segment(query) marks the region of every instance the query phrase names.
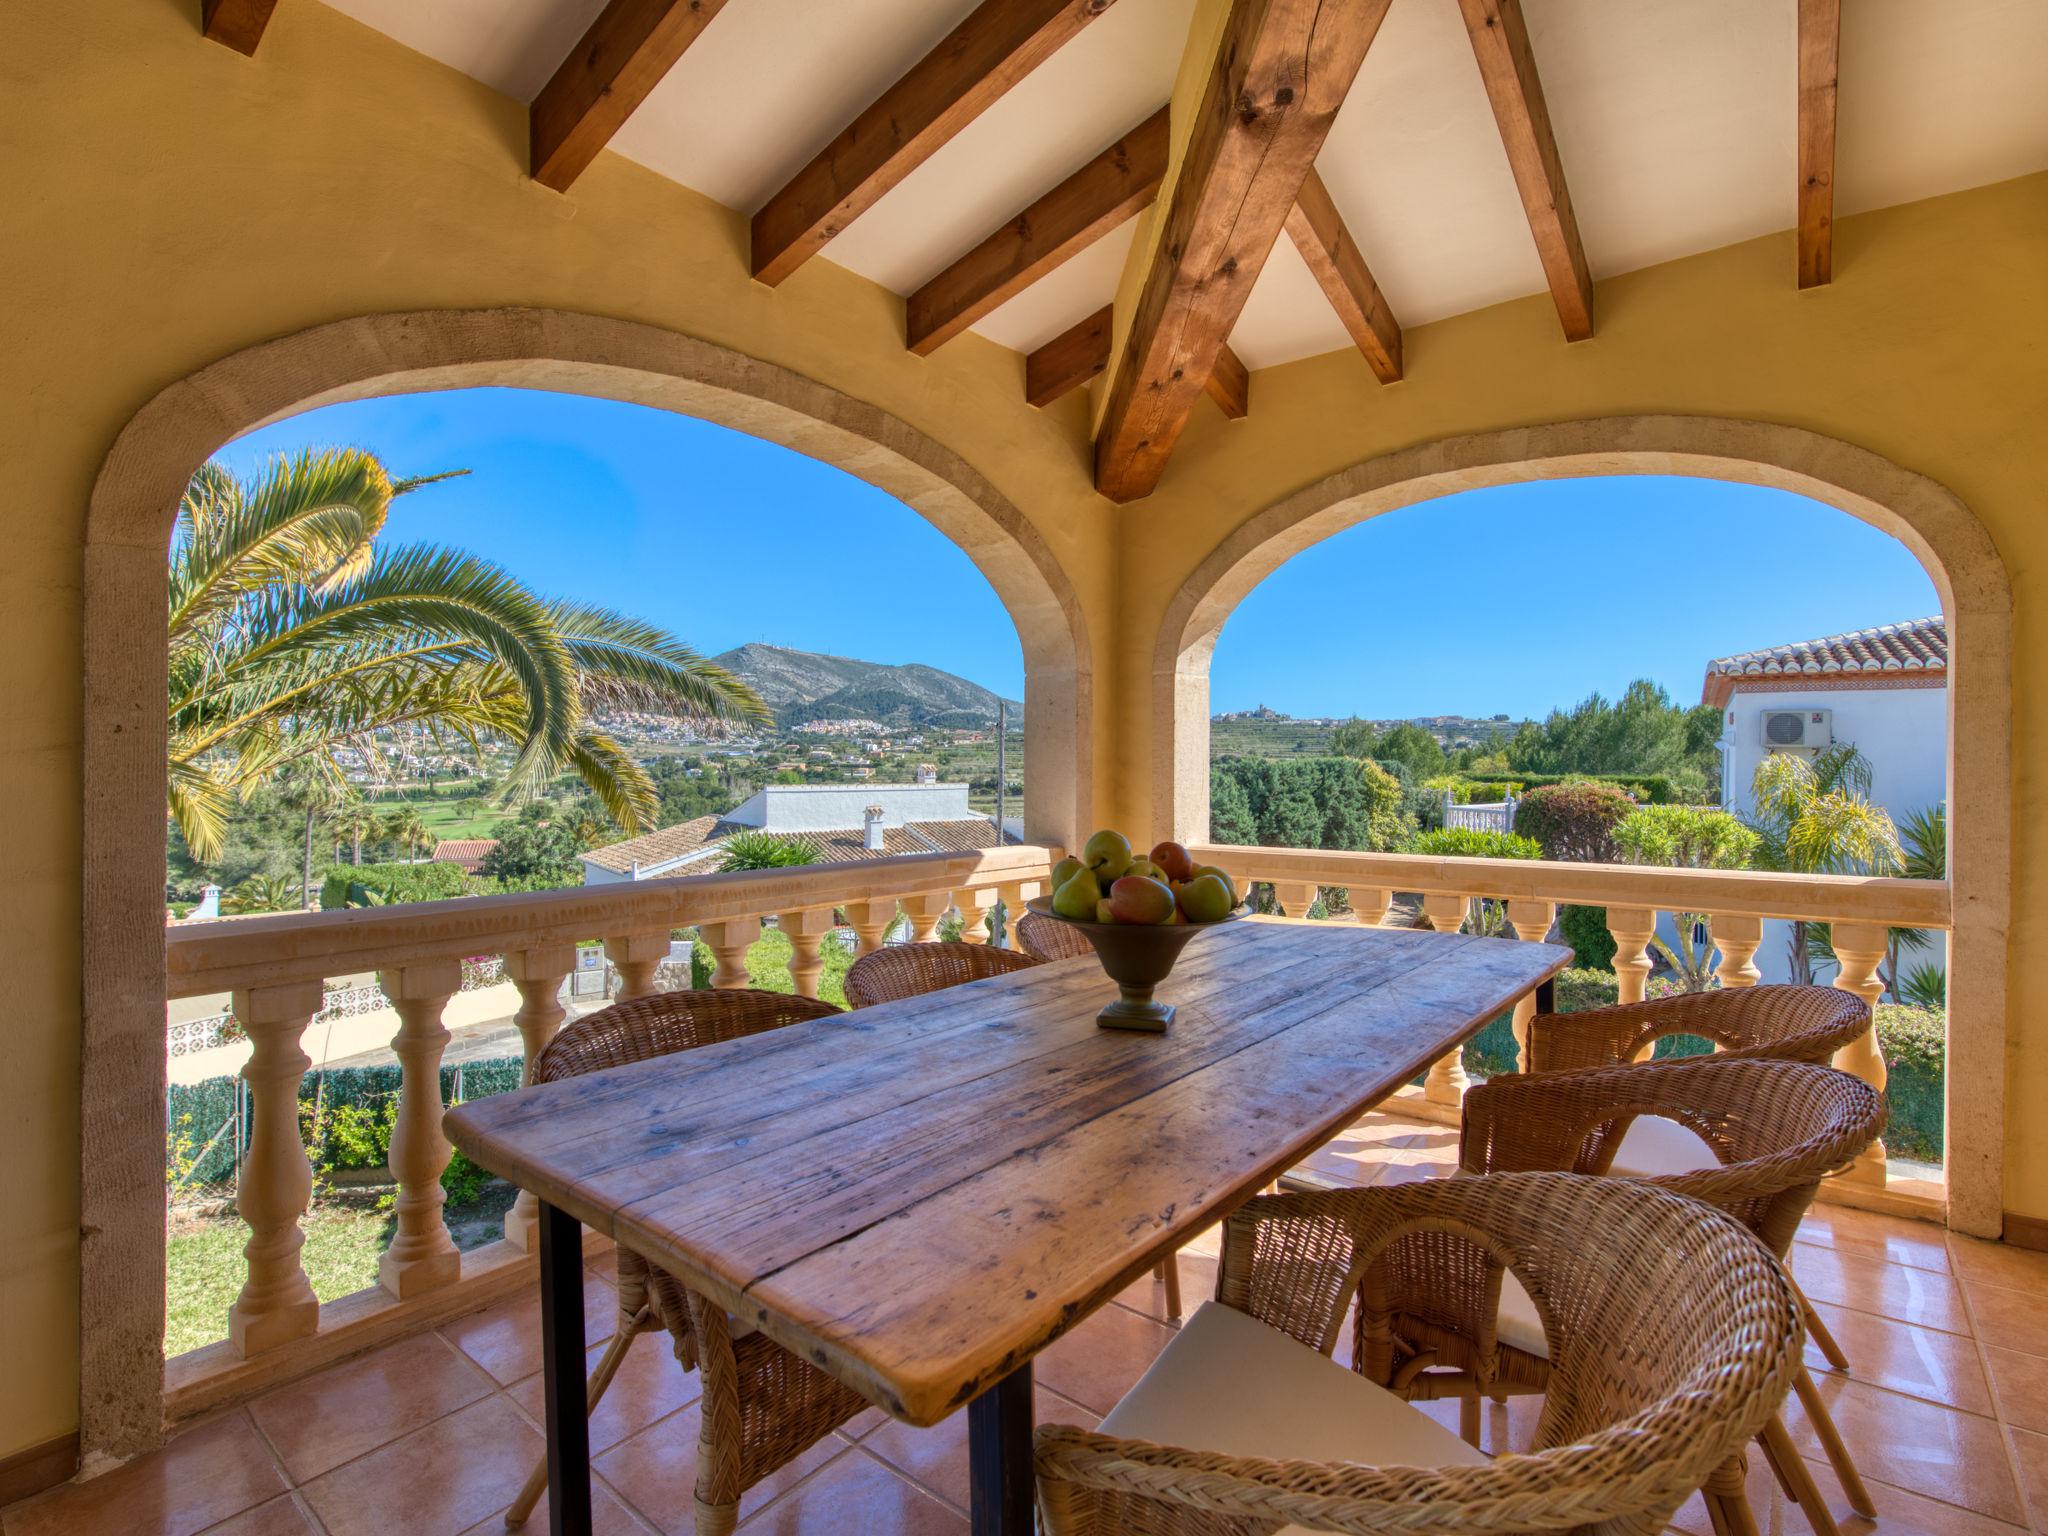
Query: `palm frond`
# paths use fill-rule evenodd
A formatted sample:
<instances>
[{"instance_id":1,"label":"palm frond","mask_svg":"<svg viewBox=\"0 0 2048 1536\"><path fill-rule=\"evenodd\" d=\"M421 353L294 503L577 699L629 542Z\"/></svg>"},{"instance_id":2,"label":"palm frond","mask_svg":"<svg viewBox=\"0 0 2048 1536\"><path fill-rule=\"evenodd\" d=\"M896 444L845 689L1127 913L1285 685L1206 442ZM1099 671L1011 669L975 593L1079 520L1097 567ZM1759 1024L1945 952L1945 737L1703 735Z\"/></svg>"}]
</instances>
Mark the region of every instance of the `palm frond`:
<instances>
[{"instance_id":1,"label":"palm frond","mask_svg":"<svg viewBox=\"0 0 2048 1536\"><path fill-rule=\"evenodd\" d=\"M731 672L700 657L696 651L659 626L594 605L558 602L549 609L576 664L587 710L622 708L759 725L772 722L772 712L750 687Z\"/></svg>"},{"instance_id":2,"label":"palm frond","mask_svg":"<svg viewBox=\"0 0 2048 1536\"><path fill-rule=\"evenodd\" d=\"M194 763L173 761L169 766L168 812L195 859L208 864L219 858L224 848L226 824L235 793L204 767Z\"/></svg>"},{"instance_id":3,"label":"palm frond","mask_svg":"<svg viewBox=\"0 0 2048 1536\"><path fill-rule=\"evenodd\" d=\"M660 797L648 773L612 738L600 732L586 730L579 734L570 754L570 764L597 798L608 816L630 836L650 829L659 818Z\"/></svg>"}]
</instances>

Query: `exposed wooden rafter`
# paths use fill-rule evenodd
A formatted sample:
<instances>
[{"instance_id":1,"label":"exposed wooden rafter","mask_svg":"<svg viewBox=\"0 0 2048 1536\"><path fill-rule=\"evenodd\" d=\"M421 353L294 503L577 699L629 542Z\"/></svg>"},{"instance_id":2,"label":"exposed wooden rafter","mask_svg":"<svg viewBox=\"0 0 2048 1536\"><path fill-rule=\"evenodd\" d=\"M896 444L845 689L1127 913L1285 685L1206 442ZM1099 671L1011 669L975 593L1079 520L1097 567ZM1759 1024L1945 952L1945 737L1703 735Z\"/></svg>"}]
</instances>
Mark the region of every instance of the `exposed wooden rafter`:
<instances>
[{"instance_id":1,"label":"exposed wooden rafter","mask_svg":"<svg viewBox=\"0 0 2048 1536\"><path fill-rule=\"evenodd\" d=\"M1027 355L1025 391L1028 404L1044 407L1096 376L1107 364L1111 342L1113 306L1106 306Z\"/></svg>"},{"instance_id":2,"label":"exposed wooden rafter","mask_svg":"<svg viewBox=\"0 0 2048 1536\"><path fill-rule=\"evenodd\" d=\"M1187 144L1096 439L1096 485L1104 495L1121 502L1145 495L1156 485L1197 397L1203 390L1387 10L1389 0L1235 0Z\"/></svg>"},{"instance_id":3,"label":"exposed wooden rafter","mask_svg":"<svg viewBox=\"0 0 2048 1536\"><path fill-rule=\"evenodd\" d=\"M1320 177L1311 168L1285 221L1289 237L1379 381L1390 384L1402 378L1402 338L1400 329Z\"/></svg>"},{"instance_id":4,"label":"exposed wooden rafter","mask_svg":"<svg viewBox=\"0 0 2048 1536\"><path fill-rule=\"evenodd\" d=\"M1161 108L912 294L906 304L907 343L912 352L925 356L1137 213L1154 199L1165 172L1169 145L1168 111Z\"/></svg>"},{"instance_id":5,"label":"exposed wooden rafter","mask_svg":"<svg viewBox=\"0 0 2048 1536\"><path fill-rule=\"evenodd\" d=\"M1541 262L1568 341L1584 340L1593 335L1593 288L1519 0L1458 0Z\"/></svg>"},{"instance_id":6,"label":"exposed wooden rafter","mask_svg":"<svg viewBox=\"0 0 2048 1536\"><path fill-rule=\"evenodd\" d=\"M558 191L566 191L719 13L726 0L610 0L538 95L530 108L530 166L533 179Z\"/></svg>"},{"instance_id":7,"label":"exposed wooden rafter","mask_svg":"<svg viewBox=\"0 0 2048 1536\"><path fill-rule=\"evenodd\" d=\"M1837 79L1841 0L1798 0L1798 286L1802 289L1826 284L1831 280L1833 191L1837 113Z\"/></svg>"},{"instance_id":8,"label":"exposed wooden rafter","mask_svg":"<svg viewBox=\"0 0 2048 1536\"><path fill-rule=\"evenodd\" d=\"M1205 386L1205 392L1230 420L1243 419L1249 412L1249 370L1227 342L1220 350Z\"/></svg>"},{"instance_id":9,"label":"exposed wooden rafter","mask_svg":"<svg viewBox=\"0 0 2048 1536\"><path fill-rule=\"evenodd\" d=\"M1110 5L1114 0L985 0L976 10L853 121L753 216L751 231L753 276L774 286L782 281Z\"/></svg>"},{"instance_id":10,"label":"exposed wooden rafter","mask_svg":"<svg viewBox=\"0 0 2048 1536\"><path fill-rule=\"evenodd\" d=\"M252 57L279 0L202 0L201 15L204 36Z\"/></svg>"}]
</instances>

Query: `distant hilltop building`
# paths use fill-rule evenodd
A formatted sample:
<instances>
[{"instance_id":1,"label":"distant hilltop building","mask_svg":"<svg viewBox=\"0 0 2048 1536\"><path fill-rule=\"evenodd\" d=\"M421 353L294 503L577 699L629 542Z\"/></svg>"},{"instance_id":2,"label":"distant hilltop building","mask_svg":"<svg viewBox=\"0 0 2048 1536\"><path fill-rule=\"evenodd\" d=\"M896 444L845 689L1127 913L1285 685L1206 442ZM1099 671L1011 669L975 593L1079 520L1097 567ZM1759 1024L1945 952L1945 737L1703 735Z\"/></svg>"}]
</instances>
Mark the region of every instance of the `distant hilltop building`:
<instances>
[{"instance_id":1,"label":"distant hilltop building","mask_svg":"<svg viewBox=\"0 0 2048 1536\"><path fill-rule=\"evenodd\" d=\"M820 863L937 852L967 852L1021 841L1021 833L1004 833L970 808L966 783L938 783L933 768L931 780L912 784L768 785L723 817L706 816L582 854L585 886L717 871L721 863L720 842L742 830L805 838L816 844Z\"/></svg>"}]
</instances>

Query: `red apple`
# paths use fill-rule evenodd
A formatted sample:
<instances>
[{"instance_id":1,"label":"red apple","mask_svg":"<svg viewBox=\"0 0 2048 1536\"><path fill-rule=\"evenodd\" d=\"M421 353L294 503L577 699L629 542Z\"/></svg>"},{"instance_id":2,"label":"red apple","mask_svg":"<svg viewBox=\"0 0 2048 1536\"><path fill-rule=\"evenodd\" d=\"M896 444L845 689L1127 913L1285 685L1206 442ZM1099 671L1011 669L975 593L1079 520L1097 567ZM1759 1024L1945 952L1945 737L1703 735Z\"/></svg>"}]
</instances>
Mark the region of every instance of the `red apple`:
<instances>
[{"instance_id":1,"label":"red apple","mask_svg":"<svg viewBox=\"0 0 2048 1536\"><path fill-rule=\"evenodd\" d=\"M1189 850L1177 841L1162 841L1151 850L1150 861L1164 872L1170 882L1184 882L1192 878L1196 869Z\"/></svg>"},{"instance_id":2,"label":"red apple","mask_svg":"<svg viewBox=\"0 0 2048 1536\"><path fill-rule=\"evenodd\" d=\"M1163 882L1144 876L1127 876L1114 882L1110 889L1108 905L1115 920L1122 923L1141 925L1155 925L1171 922L1176 909L1176 900L1171 890Z\"/></svg>"}]
</instances>

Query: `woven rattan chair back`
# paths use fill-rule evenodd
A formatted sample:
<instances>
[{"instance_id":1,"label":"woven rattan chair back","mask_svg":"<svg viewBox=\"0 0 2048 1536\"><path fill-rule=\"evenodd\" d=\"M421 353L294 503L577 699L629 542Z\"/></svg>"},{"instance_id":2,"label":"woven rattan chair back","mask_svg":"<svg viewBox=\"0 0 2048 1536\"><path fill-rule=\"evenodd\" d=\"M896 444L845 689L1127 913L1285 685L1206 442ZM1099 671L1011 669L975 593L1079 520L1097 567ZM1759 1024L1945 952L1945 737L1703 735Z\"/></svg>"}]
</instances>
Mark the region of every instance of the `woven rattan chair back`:
<instances>
[{"instance_id":1,"label":"woven rattan chair back","mask_svg":"<svg viewBox=\"0 0 2048 1536\"><path fill-rule=\"evenodd\" d=\"M1718 1169L1657 1177L1650 1182L1721 1208L1743 1222L1782 1259L1824 1176L1845 1166L1882 1134L1887 1108L1873 1088L1847 1073L1809 1063L1712 1056L1536 1076L1506 1076L1468 1090L1465 1102L1460 1165L1467 1174L1553 1169L1604 1175L1631 1121L1645 1114L1685 1125L1712 1148L1723 1164Z\"/></svg>"},{"instance_id":2,"label":"woven rattan chair back","mask_svg":"<svg viewBox=\"0 0 2048 1536\"><path fill-rule=\"evenodd\" d=\"M858 1008L915 997L981 979L1027 969L1041 963L1035 956L1018 951L961 942L933 942L885 946L857 959L844 977L844 990L851 1007Z\"/></svg>"},{"instance_id":3,"label":"woven rattan chair back","mask_svg":"<svg viewBox=\"0 0 2048 1536\"><path fill-rule=\"evenodd\" d=\"M1254 1198L1227 1221L1217 1299L1329 1354L1353 1296L1360 1298L1361 1370L1384 1385L1399 1387L1387 1266L1423 1263L1460 1289L1494 1293L1511 1267L1555 1328L1554 1379L1530 1453L1503 1455L1485 1465L1422 1468L1274 1461L1123 1440L1064 1426L1042 1426L1036 1442L1042 1512L1049 1535L1262 1536L1284 1522L1352 1533L1471 1533L1592 1527L1616 1535L1657 1532L1712 1472L1732 1460L1778 1409L1798 1364L1801 1336L1797 1303L1782 1269L1736 1222L1681 1197L1634 1182L1540 1173Z\"/></svg>"},{"instance_id":4,"label":"woven rattan chair back","mask_svg":"<svg viewBox=\"0 0 2048 1536\"><path fill-rule=\"evenodd\" d=\"M1094 954L1094 948L1080 931L1059 918L1043 913L1027 911L1017 920L1015 930L1021 948L1044 962L1089 957Z\"/></svg>"},{"instance_id":5,"label":"woven rattan chair back","mask_svg":"<svg viewBox=\"0 0 2048 1536\"><path fill-rule=\"evenodd\" d=\"M837 1014L840 1010L828 1003L796 995L751 989L665 991L603 1009L564 1027L534 1060L530 1081L543 1083L614 1067Z\"/></svg>"},{"instance_id":6,"label":"woven rattan chair back","mask_svg":"<svg viewBox=\"0 0 2048 1536\"><path fill-rule=\"evenodd\" d=\"M1762 985L1677 995L1630 1004L1534 1018L1530 1027L1528 1072L1540 1073L1628 1063L1666 1037L1691 1036L1708 1039L1722 1056L1825 1063L1870 1027L1870 1008L1856 995L1838 988L1821 986Z\"/></svg>"}]
</instances>

